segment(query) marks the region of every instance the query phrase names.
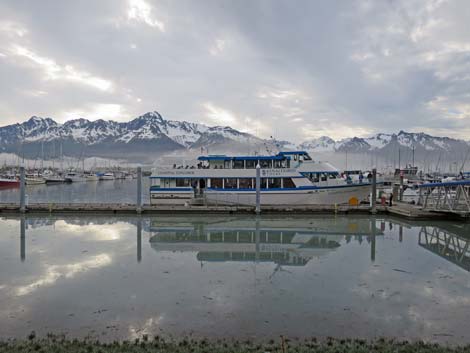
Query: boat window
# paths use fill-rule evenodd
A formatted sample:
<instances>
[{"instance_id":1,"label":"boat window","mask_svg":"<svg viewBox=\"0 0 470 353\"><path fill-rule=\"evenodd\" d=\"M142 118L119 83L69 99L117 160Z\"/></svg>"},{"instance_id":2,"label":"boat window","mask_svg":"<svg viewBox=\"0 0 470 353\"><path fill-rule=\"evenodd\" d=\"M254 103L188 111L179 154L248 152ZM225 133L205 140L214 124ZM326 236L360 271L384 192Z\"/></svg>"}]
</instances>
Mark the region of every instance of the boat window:
<instances>
[{"instance_id":1,"label":"boat window","mask_svg":"<svg viewBox=\"0 0 470 353\"><path fill-rule=\"evenodd\" d=\"M236 169L243 169L244 167L244 161L242 160L234 160L233 163L233 168Z\"/></svg>"},{"instance_id":2,"label":"boat window","mask_svg":"<svg viewBox=\"0 0 470 353\"><path fill-rule=\"evenodd\" d=\"M223 179L221 178L212 178L211 181L211 188L218 189L222 189L223 187Z\"/></svg>"},{"instance_id":3,"label":"boat window","mask_svg":"<svg viewBox=\"0 0 470 353\"><path fill-rule=\"evenodd\" d=\"M327 181L327 174L323 173L321 175L321 181Z\"/></svg>"},{"instance_id":4,"label":"boat window","mask_svg":"<svg viewBox=\"0 0 470 353\"><path fill-rule=\"evenodd\" d=\"M292 179L293 178L283 178L283 188L294 188L296 187Z\"/></svg>"},{"instance_id":5,"label":"boat window","mask_svg":"<svg viewBox=\"0 0 470 353\"><path fill-rule=\"evenodd\" d=\"M239 188L242 189L251 189L252 187L252 179L250 178L240 178L239 181Z\"/></svg>"},{"instance_id":6,"label":"boat window","mask_svg":"<svg viewBox=\"0 0 470 353\"><path fill-rule=\"evenodd\" d=\"M297 155L294 155L293 157L294 161L297 161Z\"/></svg>"},{"instance_id":7,"label":"boat window","mask_svg":"<svg viewBox=\"0 0 470 353\"><path fill-rule=\"evenodd\" d=\"M224 163L224 168L226 169L230 169L231 167L231 161L229 160L225 160Z\"/></svg>"},{"instance_id":8,"label":"boat window","mask_svg":"<svg viewBox=\"0 0 470 353\"><path fill-rule=\"evenodd\" d=\"M281 188L281 178L269 178L268 181L268 188Z\"/></svg>"},{"instance_id":9,"label":"boat window","mask_svg":"<svg viewBox=\"0 0 470 353\"><path fill-rule=\"evenodd\" d=\"M281 161L281 168L286 168L287 166L287 159L286 161L285 159Z\"/></svg>"},{"instance_id":10,"label":"boat window","mask_svg":"<svg viewBox=\"0 0 470 353\"><path fill-rule=\"evenodd\" d=\"M257 164L257 161L255 160L246 160L246 169L255 169Z\"/></svg>"},{"instance_id":11,"label":"boat window","mask_svg":"<svg viewBox=\"0 0 470 353\"><path fill-rule=\"evenodd\" d=\"M274 163L274 168L282 168L282 162L284 161L280 160L275 160Z\"/></svg>"},{"instance_id":12,"label":"boat window","mask_svg":"<svg viewBox=\"0 0 470 353\"><path fill-rule=\"evenodd\" d=\"M225 178L224 181L224 188L227 189L236 189L237 187L237 179L235 178Z\"/></svg>"},{"instance_id":13,"label":"boat window","mask_svg":"<svg viewBox=\"0 0 470 353\"><path fill-rule=\"evenodd\" d=\"M176 181L176 187L187 187L191 186L191 180L188 178L177 178Z\"/></svg>"},{"instance_id":14,"label":"boat window","mask_svg":"<svg viewBox=\"0 0 470 353\"><path fill-rule=\"evenodd\" d=\"M267 187L267 178L261 178L261 186L260 184L261 189L266 189Z\"/></svg>"},{"instance_id":15,"label":"boat window","mask_svg":"<svg viewBox=\"0 0 470 353\"><path fill-rule=\"evenodd\" d=\"M310 179L314 182L318 182L320 181L319 174L317 173L313 173L312 172L311 177Z\"/></svg>"},{"instance_id":16,"label":"boat window","mask_svg":"<svg viewBox=\"0 0 470 353\"><path fill-rule=\"evenodd\" d=\"M335 173L330 173L329 178L332 179L336 179L337 178Z\"/></svg>"},{"instance_id":17,"label":"boat window","mask_svg":"<svg viewBox=\"0 0 470 353\"><path fill-rule=\"evenodd\" d=\"M261 160L259 161L260 163L260 167L263 168L271 168L271 161L269 160Z\"/></svg>"},{"instance_id":18,"label":"boat window","mask_svg":"<svg viewBox=\"0 0 470 353\"><path fill-rule=\"evenodd\" d=\"M313 159L307 154L305 154L303 158L304 158L305 161L309 161Z\"/></svg>"}]
</instances>

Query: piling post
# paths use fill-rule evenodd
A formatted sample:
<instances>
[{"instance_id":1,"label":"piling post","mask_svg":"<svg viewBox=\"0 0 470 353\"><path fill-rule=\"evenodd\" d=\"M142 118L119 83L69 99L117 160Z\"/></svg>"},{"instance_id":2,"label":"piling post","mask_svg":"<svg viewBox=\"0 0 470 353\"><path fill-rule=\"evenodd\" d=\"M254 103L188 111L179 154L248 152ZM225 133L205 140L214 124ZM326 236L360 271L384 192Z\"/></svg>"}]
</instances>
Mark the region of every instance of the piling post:
<instances>
[{"instance_id":1,"label":"piling post","mask_svg":"<svg viewBox=\"0 0 470 353\"><path fill-rule=\"evenodd\" d=\"M21 262L24 262L26 257L26 232L25 217L26 216L22 215L20 221L20 256Z\"/></svg>"},{"instance_id":2,"label":"piling post","mask_svg":"<svg viewBox=\"0 0 470 353\"><path fill-rule=\"evenodd\" d=\"M376 220L374 216L371 221L371 252L370 254L371 262L375 262L376 250Z\"/></svg>"},{"instance_id":3,"label":"piling post","mask_svg":"<svg viewBox=\"0 0 470 353\"><path fill-rule=\"evenodd\" d=\"M26 209L26 205L25 200L26 196L25 192L25 170L24 166L21 166L20 169L20 211L21 213L25 213Z\"/></svg>"},{"instance_id":4,"label":"piling post","mask_svg":"<svg viewBox=\"0 0 470 353\"><path fill-rule=\"evenodd\" d=\"M139 167L137 169L137 199L136 210L138 214L142 213L142 169L143 168Z\"/></svg>"},{"instance_id":5,"label":"piling post","mask_svg":"<svg viewBox=\"0 0 470 353\"><path fill-rule=\"evenodd\" d=\"M257 263L259 262L260 250L260 220L258 215L257 214L255 221L255 262Z\"/></svg>"},{"instance_id":6,"label":"piling post","mask_svg":"<svg viewBox=\"0 0 470 353\"><path fill-rule=\"evenodd\" d=\"M399 197L399 201L401 202L403 201L404 183L404 177L402 172L400 175L400 182Z\"/></svg>"},{"instance_id":7,"label":"piling post","mask_svg":"<svg viewBox=\"0 0 470 353\"><path fill-rule=\"evenodd\" d=\"M260 198L261 180L261 168L259 164L259 162L256 167L256 214L260 214L261 210L260 205Z\"/></svg>"},{"instance_id":8,"label":"piling post","mask_svg":"<svg viewBox=\"0 0 470 353\"><path fill-rule=\"evenodd\" d=\"M137 222L137 261L140 263L142 259L142 220L139 216L139 218Z\"/></svg>"},{"instance_id":9,"label":"piling post","mask_svg":"<svg viewBox=\"0 0 470 353\"><path fill-rule=\"evenodd\" d=\"M372 214L376 214L377 212L376 204L377 198L377 170L374 168L372 171L372 185L371 204L371 212Z\"/></svg>"}]
</instances>

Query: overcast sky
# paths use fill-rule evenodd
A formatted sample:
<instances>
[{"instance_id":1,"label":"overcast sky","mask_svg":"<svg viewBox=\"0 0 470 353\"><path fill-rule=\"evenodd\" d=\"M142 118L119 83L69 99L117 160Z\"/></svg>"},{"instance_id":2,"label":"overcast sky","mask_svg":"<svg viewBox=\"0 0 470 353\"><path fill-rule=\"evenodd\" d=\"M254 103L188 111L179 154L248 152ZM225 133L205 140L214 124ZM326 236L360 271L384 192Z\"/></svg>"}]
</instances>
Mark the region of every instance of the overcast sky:
<instances>
[{"instance_id":1,"label":"overcast sky","mask_svg":"<svg viewBox=\"0 0 470 353\"><path fill-rule=\"evenodd\" d=\"M414 0L328 0L320 1L304 0L212 0L88 0L74 1L52 0L1 0L0 6L0 125L22 121L34 115L51 117L61 122L80 117L92 120L100 118L125 121L149 111L158 110L165 118L230 126L265 137L300 141L324 135L335 138L369 135L378 132L418 131L470 139L470 1Z\"/></svg>"}]
</instances>

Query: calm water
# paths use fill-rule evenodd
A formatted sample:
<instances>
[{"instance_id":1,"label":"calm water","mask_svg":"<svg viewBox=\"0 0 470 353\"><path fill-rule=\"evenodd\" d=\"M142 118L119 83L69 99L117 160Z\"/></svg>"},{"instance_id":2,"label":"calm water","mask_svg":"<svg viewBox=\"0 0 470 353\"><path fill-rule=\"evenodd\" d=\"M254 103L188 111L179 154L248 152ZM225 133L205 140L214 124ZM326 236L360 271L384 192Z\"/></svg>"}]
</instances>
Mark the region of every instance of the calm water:
<instances>
[{"instance_id":1,"label":"calm water","mask_svg":"<svg viewBox=\"0 0 470 353\"><path fill-rule=\"evenodd\" d=\"M137 180L115 180L113 181L81 182L66 184L53 184L33 185L27 186L26 194L28 195L29 202L34 203L136 203L137 195ZM0 202L9 203L18 203L20 196L19 189L0 189ZM144 203L149 203L149 177L143 177L143 199Z\"/></svg>"},{"instance_id":2,"label":"calm water","mask_svg":"<svg viewBox=\"0 0 470 353\"><path fill-rule=\"evenodd\" d=\"M258 220L245 216L125 218L113 217L79 218L28 218L2 218L0 222L0 338L25 336L33 330L42 335L48 332L65 333L70 337L91 336L106 340L135 338L147 334L192 334L197 336L251 338L264 340L284 334L291 337L324 336L377 337L382 336L456 343L470 343L468 323L470 315L470 276L469 227L449 224L405 223L391 219L361 217L281 218L262 217Z\"/></svg>"}]
</instances>

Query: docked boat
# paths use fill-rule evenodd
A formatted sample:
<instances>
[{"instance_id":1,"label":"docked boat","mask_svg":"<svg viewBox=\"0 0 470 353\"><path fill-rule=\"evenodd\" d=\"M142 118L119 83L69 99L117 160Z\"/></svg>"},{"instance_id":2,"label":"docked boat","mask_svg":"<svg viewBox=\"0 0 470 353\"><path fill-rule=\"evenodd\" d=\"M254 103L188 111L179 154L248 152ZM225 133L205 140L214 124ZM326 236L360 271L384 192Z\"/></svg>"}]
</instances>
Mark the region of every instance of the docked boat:
<instances>
[{"instance_id":1,"label":"docked boat","mask_svg":"<svg viewBox=\"0 0 470 353\"><path fill-rule=\"evenodd\" d=\"M93 181L99 181L100 179L98 175L94 173L91 173L86 175L86 181L90 182Z\"/></svg>"},{"instance_id":2,"label":"docked boat","mask_svg":"<svg viewBox=\"0 0 470 353\"><path fill-rule=\"evenodd\" d=\"M170 168L156 168L152 170L150 192L151 204L183 204L191 202L195 199L199 199L208 204L229 205L256 205L256 165L260 165L261 178L260 183L261 205L295 205L330 204L357 204L368 197L370 192L370 184L367 179L360 183L349 182L341 178L338 170L328 163L315 161L304 151L290 151L271 156L238 156L214 155L199 157L197 166L174 166Z\"/></svg>"},{"instance_id":3,"label":"docked boat","mask_svg":"<svg viewBox=\"0 0 470 353\"><path fill-rule=\"evenodd\" d=\"M77 173L75 172L68 172L65 176L65 182L84 182L87 180L85 176Z\"/></svg>"},{"instance_id":4,"label":"docked boat","mask_svg":"<svg viewBox=\"0 0 470 353\"><path fill-rule=\"evenodd\" d=\"M26 185L42 185L46 183L46 179L38 175L26 175L25 180Z\"/></svg>"},{"instance_id":5,"label":"docked boat","mask_svg":"<svg viewBox=\"0 0 470 353\"><path fill-rule=\"evenodd\" d=\"M99 180L115 180L115 177L113 173L104 173L99 175Z\"/></svg>"},{"instance_id":6,"label":"docked boat","mask_svg":"<svg viewBox=\"0 0 470 353\"><path fill-rule=\"evenodd\" d=\"M0 188L17 188L20 186L20 182L17 177L11 176L1 176L0 179Z\"/></svg>"}]
</instances>

